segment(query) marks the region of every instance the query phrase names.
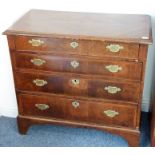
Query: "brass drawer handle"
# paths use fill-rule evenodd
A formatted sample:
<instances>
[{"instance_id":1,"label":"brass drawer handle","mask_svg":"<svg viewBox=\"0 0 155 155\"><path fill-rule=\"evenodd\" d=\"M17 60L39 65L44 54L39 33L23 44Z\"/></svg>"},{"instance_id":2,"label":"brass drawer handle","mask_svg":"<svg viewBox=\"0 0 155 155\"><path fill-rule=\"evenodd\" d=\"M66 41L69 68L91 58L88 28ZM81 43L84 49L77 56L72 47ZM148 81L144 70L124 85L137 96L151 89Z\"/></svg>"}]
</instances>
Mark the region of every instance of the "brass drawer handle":
<instances>
[{"instance_id":1,"label":"brass drawer handle","mask_svg":"<svg viewBox=\"0 0 155 155\"><path fill-rule=\"evenodd\" d=\"M41 87L47 84L47 81L39 79L35 79L34 81L33 79L33 83L37 86Z\"/></svg>"},{"instance_id":2,"label":"brass drawer handle","mask_svg":"<svg viewBox=\"0 0 155 155\"><path fill-rule=\"evenodd\" d=\"M75 61L71 61L70 64L73 68L76 68L80 66L78 65L80 65L78 61L74 60Z\"/></svg>"},{"instance_id":3,"label":"brass drawer handle","mask_svg":"<svg viewBox=\"0 0 155 155\"><path fill-rule=\"evenodd\" d=\"M124 47L118 44L109 44L111 45L107 45L106 48L111 52L116 53L123 49L124 49Z\"/></svg>"},{"instance_id":4,"label":"brass drawer handle","mask_svg":"<svg viewBox=\"0 0 155 155\"><path fill-rule=\"evenodd\" d=\"M120 114L118 113L120 112L118 112L114 110L107 110L102 112L107 116L112 118Z\"/></svg>"},{"instance_id":5,"label":"brass drawer handle","mask_svg":"<svg viewBox=\"0 0 155 155\"><path fill-rule=\"evenodd\" d=\"M122 70L122 67L121 67L117 65L107 65L109 66L105 66L105 67L109 72L116 73Z\"/></svg>"},{"instance_id":6,"label":"brass drawer handle","mask_svg":"<svg viewBox=\"0 0 155 155\"><path fill-rule=\"evenodd\" d=\"M77 85L81 82L80 81L79 79L73 79L71 80L72 84Z\"/></svg>"},{"instance_id":7,"label":"brass drawer handle","mask_svg":"<svg viewBox=\"0 0 155 155\"><path fill-rule=\"evenodd\" d=\"M121 91L121 88L120 88L113 86L108 86L103 89L109 92L108 93L112 94L116 94L116 93Z\"/></svg>"},{"instance_id":8,"label":"brass drawer handle","mask_svg":"<svg viewBox=\"0 0 155 155\"><path fill-rule=\"evenodd\" d=\"M38 109L43 111L44 110L49 109L49 105L45 104L35 104L35 107L39 108Z\"/></svg>"},{"instance_id":9,"label":"brass drawer handle","mask_svg":"<svg viewBox=\"0 0 155 155\"><path fill-rule=\"evenodd\" d=\"M73 101L72 104L73 107L76 108L80 106L78 105L80 105L78 101Z\"/></svg>"},{"instance_id":10,"label":"brass drawer handle","mask_svg":"<svg viewBox=\"0 0 155 155\"><path fill-rule=\"evenodd\" d=\"M27 42L30 43L32 46L37 47L38 47L44 44L44 41L37 39L32 39Z\"/></svg>"},{"instance_id":11,"label":"brass drawer handle","mask_svg":"<svg viewBox=\"0 0 155 155\"><path fill-rule=\"evenodd\" d=\"M76 42L72 42L71 41L70 46L74 49L78 47L78 43Z\"/></svg>"},{"instance_id":12,"label":"brass drawer handle","mask_svg":"<svg viewBox=\"0 0 155 155\"><path fill-rule=\"evenodd\" d=\"M32 63L36 66L40 66L46 63L46 61L41 59L40 59L35 58L30 60L31 62Z\"/></svg>"}]
</instances>

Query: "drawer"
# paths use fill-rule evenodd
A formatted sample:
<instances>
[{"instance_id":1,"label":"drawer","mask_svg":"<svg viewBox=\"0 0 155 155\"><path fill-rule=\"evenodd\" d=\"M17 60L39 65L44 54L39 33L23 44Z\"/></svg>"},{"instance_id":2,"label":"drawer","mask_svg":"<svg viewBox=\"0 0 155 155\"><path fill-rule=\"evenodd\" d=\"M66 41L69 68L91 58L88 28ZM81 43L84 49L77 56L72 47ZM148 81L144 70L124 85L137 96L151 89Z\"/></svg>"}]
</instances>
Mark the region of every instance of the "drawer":
<instances>
[{"instance_id":1,"label":"drawer","mask_svg":"<svg viewBox=\"0 0 155 155\"><path fill-rule=\"evenodd\" d=\"M134 102L138 102L139 98L140 90L140 83L130 83L116 82L112 82L100 79L84 78L83 76L58 74L50 74L44 75L46 74L31 73L27 73L17 72L15 75L16 87L18 90L31 91L49 93L59 94L63 94L77 96L89 97L98 98L109 99L118 100L122 100Z\"/></svg>"},{"instance_id":2,"label":"drawer","mask_svg":"<svg viewBox=\"0 0 155 155\"><path fill-rule=\"evenodd\" d=\"M62 53L78 54L81 55L88 55L88 53L87 52L91 49L89 49L91 46L91 41L83 40L66 39L62 38L50 38L34 37L22 36L18 36L15 38L16 50L19 51L39 51L45 53L46 51L51 52L56 52L57 54Z\"/></svg>"},{"instance_id":3,"label":"drawer","mask_svg":"<svg viewBox=\"0 0 155 155\"><path fill-rule=\"evenodd\" d=\"M40 55L34 54L18 53L18 51L15 55L16 64L16 68L27 69L31 69L47 71L65 72L76 73L99 75L108 76L114 78L123 78L137 80L141 80L142 64L142 63L131 62L127 61L109 60L104 60L106 59L101 60L85 59L74 57L68 57L49 55Z\"/></svg>"},{"instance_id":4,"label":"drawer","mask_svg":"<svg viewBox=\"0 0 155 155\"><path fill-rule=\"evenodd\" d=\"M58 118L69 120L70 120L93 123L105 125L112 125L128 127L136 127L136 113L137 107L134 105L123 105L118 103L106 102L94 102L87 100L83 100L75 98L62 97L55 95L49 96L37 95L33 95L19 94L18 96L19 112L22 115L24 115L42 117L47 117Z\"/></svg>"},{"instance_id":5,"label":"drawer","mask_svg":"<svg viewBox=\"0 0 155 155\"><path fill-rule=\"evenodd\" d=\"M139 55L139 44L129 43L113 42L94 41L93 40L92 47L93 45L91 52L90 51L89 55L96 56L101 57L99 58L106 57L115 57L126 58L130 58L137 59Z\"/></svg>"},{"instance_id":6,"label":"drawer","mask_svg":"<svg viewBox=\"0 0 155 155\"><path fill-rule=\"evenodd\" d=\"M41 117L45 117L64 118L70 120L76 120L87 121L88 119L88 103L83 101L79 101L75 99L65 98L64 98L57 96L49 96L37 95L33 95L19 94L18 97L19 109L19 113L22 115L37 116Z\"/></svg>"},{"instance_id":7,"label":"drawer","mask_svg":"<svg viewBox=\"0 0 155 155\"><path fill-rule=\"evenodd\" d=\"M107 57L115 57L128 58L137 59L139 54L139 44L129 43L108 42L104 41L82 40L80 39L55 38L48 38L24 36L16 36L15 39L16 50L19 51L35 51L42 52L44 53L48 51L49 52L62 53L66 53L78 55L86 55L98 57L102 58Z\"/></svg>"}]
</instances>

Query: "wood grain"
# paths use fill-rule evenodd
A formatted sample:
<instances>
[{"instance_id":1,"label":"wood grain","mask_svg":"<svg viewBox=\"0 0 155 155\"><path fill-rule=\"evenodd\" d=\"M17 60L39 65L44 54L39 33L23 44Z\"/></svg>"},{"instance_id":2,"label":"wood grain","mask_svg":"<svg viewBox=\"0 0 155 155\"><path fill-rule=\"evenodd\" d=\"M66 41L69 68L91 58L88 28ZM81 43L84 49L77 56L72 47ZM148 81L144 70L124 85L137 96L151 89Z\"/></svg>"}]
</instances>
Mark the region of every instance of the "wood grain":
<instances>
[{"instance_id":1,"label":"wood grain","mask_svg":"<svg viewBox=\"0 0 155 155\"><path fill-rule=\"evenodd\" d=\"M14 53L16 68L19 69L32 69L36 71L38 70L42 71L57 72L64 72L81 74L100 75L107 77L113 78L117 78L130 79L140 81L141 79L142 67L142 63L131 62L109 59L107 60L103 58L102 60L87 59L87 62L85 58L79 58L75 56L65 56L67 57L55 55L57 56L51 55L35 54L31 54L16 52L18 53ZM121 70L115 73L109 71L106 67L110 65L117 65L122 68ZM45 61L45 63L39 66L36 65L31 62L31 60L35 60L36 59L40 59L44 61ZM75 62L74 61L79 65L76 67L72 66L71 62Z\"/></svg>"},{"instance_id":2,"label":"wood grain","mask_svg":"<svg viewBox=\"0 0 155 155\"><path fill-rule=\"evenodd\" d=\"M138 58L139 53L138 52L139 48L139 44L131 44L116 42L95 41L87 40L76 39L56 38L47 38L31 36L32 37L23 36L19 36L15 38L16 50L19 51L39 51L43 53L46 51L53 53L59 54L64 53L70 54L87 56L102 57L116 57L131 58L133 59ZM120 51L113 53L106 47L112 44L113 45L118 45L124 47ZM31 46L33 45L28 42L32 40L32 39L39 40L44 42L42 45L38 46ZM71 45L72 42L74 42L78 43L78 46L76 48L72 48Z\"/></svg>"},{"instance_id":3,"label":"wood grain","mask_svg":"<svg viewBox=\"0 0 155 155\"><path fill-rule=\"evenodd\" d=\"M116 104L111 102L94 102L82 100L77 100L73 98L69 99L67 98L63 98L59 96L44 96L20 94L18 96L19 109L19 113L20 115L33 116L39 117L56 118L63 118L63 119L79 121L84 122L92 122L97 124L112 125L130 127L135 127L136 123L136 112L137 106L131 105L125 105L120 103ZM112 118L103 113L107 110L113 110L119 113L118 115ZM49 106L49 108L44 110L39 110L35 105L38 104L45 104ZM79 106L75 107L73 106L73 102L76 102L75 101L79 103Z\"/></svg>"},{"instance_id":4,"label":"wood grain","mask_svg":"<svg viewBox=\"0 0 155 155\"><path fill-rule=\"evenodd\" d=\"M101 79L94 80L90 78L87 79L82 77L78 77L76 74L71 76L63 75L61 73L61 76L57 74L56 75L51 74L47 75L35 73L25 73L17 72L15 76L16 84L16 89L19 90L40 92L44 92L58 94L83 96L97 98L112 99L117 100L121 100L133 102L138 102L139 100L140 84L138 83L132 83L132 84L116 82L109 81L105 81ZM110 94L106 89L105 91L105 87L107 87L110 86L117 87L121 89L121 91L114 94ZM36 85L33 81L37 79L42 80L43 80L47 82L48 83L43 86L36 86ZM72 80L75 80L79 80L79 84L73 84Z\"/></svg>"},{"instance_id":5,"label":"wood grain","mask_svg":"<svg viewBox=\"0 0 155 155\"><path fill-rule=\"evenodd\" d=\"M21 134L25 134L30 126L36 124L48 124L69 125L79 127L89 127L107 131L121 136L127 140L130 146L138 146L140 135L140 117L142 96L144 84L145 71L148 49L148 44L152 44L152 34L150 17L146 15L108 14L64 12L36 10L31 10L14 24L14 25L4 32L7 36L14 76L17 99L18 99L19 114L17 118L19 131ZM122 68L119 72L113 73L109 72L105 67L109 65L117 65ZM109 86L120 88L118 92L113 94L109 93L105 88ZM30 60L38 58L46 61L41 66L37 66ZM37 79L45 80L47 83L43 86L36 86L33 80ZM117 52L110 52L109 45L118 45L122 48ZM103 111L111 110L116 112L116 116L112 118L107 116ZM33 39L39 40L43 43L38 46L34 46L29 42ZM36 107L36 104L46 104L47 109L41 110ZM78 62L79 66L74 68L71 64L72 60ZM74 49L70 44L75 41L78 46ZM76 101L80 104L77 107L72 103ZM74 85L75 80L80 82Z\"/></svg>"},{"instance_id":6,"label":"wood grain","mask_svg":"<svg viewBox=\"0 0 155 155\"><path fill-rule=\"evenodd\" d=\"M77 38L89 39L96 40L94 39L101 40L119 41L128 42L135 42L148 44L152 42L152 35L150 18L148 15L122 14L110 14L90 13L68 12L55 11L35 10L31 10L23 16L12 26L3 34L10 35L23 35L27 35L50 36L62 37Z\"/></svg>"}]
</instances>

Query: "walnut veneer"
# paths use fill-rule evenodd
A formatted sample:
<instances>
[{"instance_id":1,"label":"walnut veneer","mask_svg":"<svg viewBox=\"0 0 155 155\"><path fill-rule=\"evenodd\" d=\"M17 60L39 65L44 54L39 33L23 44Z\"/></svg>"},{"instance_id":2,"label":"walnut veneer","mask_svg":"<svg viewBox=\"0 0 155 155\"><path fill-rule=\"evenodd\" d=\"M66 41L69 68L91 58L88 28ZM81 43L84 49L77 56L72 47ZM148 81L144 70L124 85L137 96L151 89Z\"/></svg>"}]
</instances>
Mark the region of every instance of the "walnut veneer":
<instances>
[{"instance_id":1,"label":"walnut veneer","mask_svg":"<svg viewBox=\"0 0 155 155\"><path fill-rule=\"evenodd\" d=\"M45 11L41 10L32 10L27 13L11 27L3 33L8 37L9 46L12 63L19 113L18 118L19 133L26 134L28 127L34 124L51 124L68 125L80 127L89 127L107 131L124 137L128 142L130 146L138 146L140 134L140 121L141 101L144 83L144 77L147 54L148 44L152 43L151 26L150 17L146 15L106 14L81 13L71 12Z\"/></svg>"}]
</instances>

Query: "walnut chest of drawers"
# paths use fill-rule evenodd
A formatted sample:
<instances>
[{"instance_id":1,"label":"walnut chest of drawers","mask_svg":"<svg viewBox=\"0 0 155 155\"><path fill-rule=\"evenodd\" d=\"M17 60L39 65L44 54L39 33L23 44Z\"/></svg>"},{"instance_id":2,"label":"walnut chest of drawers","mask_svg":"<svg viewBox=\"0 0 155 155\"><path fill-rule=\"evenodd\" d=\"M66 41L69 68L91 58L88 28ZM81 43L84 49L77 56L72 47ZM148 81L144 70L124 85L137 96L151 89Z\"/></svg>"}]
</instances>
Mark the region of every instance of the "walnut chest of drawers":
<instances>
[{"instance_id":1,"label":"walnut chest of drawers","mask_svg":"<svg viewBox=\"0 0 155 155\"><path fill-rule=\"evenodd\" d=\"M51 124L70 125L80 127L90 127L110 132L121 136L125 138L130 146L138 146L140 134L140 122L141 102L144 83L144 76L148 45L152 42L150 17L146 15L96 14L88 13L62 12L52 11L30 10L10 28L4 32L8 39L9 46L12 63L19 113L17 120L18 120L19 132L24 135L31 124Z\"/></svg>"}]
</instances>

